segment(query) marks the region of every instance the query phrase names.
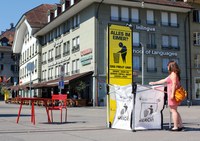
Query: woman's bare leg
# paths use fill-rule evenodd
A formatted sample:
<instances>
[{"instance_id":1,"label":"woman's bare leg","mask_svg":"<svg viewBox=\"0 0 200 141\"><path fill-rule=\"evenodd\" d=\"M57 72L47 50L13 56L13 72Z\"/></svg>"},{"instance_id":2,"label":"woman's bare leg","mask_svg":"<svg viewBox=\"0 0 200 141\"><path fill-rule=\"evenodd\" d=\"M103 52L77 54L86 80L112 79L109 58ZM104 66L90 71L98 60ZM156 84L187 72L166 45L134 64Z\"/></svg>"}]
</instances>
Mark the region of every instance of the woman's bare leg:
<instances>
[{"instance_id":1,"label":"woman's bare leg","mask_svg":"<svg viewBox=\"0 0 200 141\"><path fill-rule=\"evenodd\" d=\"M179 119L179 113L177 111L177 106L170 106L170 110L172 114L172 118L174 125L173 129L178 129Z\"/></svg>"}]
</instances>

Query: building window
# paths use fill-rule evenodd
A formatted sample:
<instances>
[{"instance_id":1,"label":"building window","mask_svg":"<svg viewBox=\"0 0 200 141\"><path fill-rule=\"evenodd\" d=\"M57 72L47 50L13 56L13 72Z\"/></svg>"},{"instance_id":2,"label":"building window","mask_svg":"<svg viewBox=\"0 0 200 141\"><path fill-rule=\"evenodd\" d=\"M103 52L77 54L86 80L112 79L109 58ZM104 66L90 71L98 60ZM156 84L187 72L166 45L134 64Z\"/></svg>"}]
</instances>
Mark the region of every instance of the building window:
<instances>
[{"instance_id":1,"label":"building window","mask_svg":"<svg viewBox=\"0 0 200 141\"><path fill-rule=\"evenodd\" d=\"M60 37L63 32L63 25L58 26L55 30L56 34L55 36L56 38Z\"/></svg>"},{"instance_id":2,"label":"building window","mask_svg":"<svg viewBox=\"0 0 200 141\"><path fill-rule=\"evenodd\" d=\"M163 35L162 38L162 47L165 48L169 48L170 47L169 44L169 36Z\"/></svg>"},{"instance_id":3,"label":"building window","mask_svg":"<svg viewBox=\"0 0 200 141\"><path fill-rule=\"evenodd\" d=\"M47 70L43 70L42 73L42 81L46 81L47 75Z\"/></svg>"},{"instance_id":4,"label":"building window","mask_svg":"<svg viewBox=\"0 0 200 141\"><path fill-rule=\"evenodd\" d=\"M58 78L60 75L60 66L56 66L55 69L55 78Z\"/></svg>"},{"instance_id":5,"label":"building window","mask_svg":"<svg viewBox=\"0 0 200 141\"><path fill-rule=\"evenodd\" d=\"M72 43L72 53L74 53L80 50L80 39L79 38L81 37L77 36L79 37L73 38Z\"/></svg>"},{"instance_id":6,"label":"building window","mask_svg":"<svg viewBox=\"0 0 200 141\"><path fill-rule=\"evenodd\" d=\"M64 24L64 33L66 33L70 31L70 21L68 19Z\"/></svg>"},{"instance_id":7,"label":"building window","mask_svg":"<svg viewBox=\"0 0 200 141\"><path fill-rule=\"evenodd\" d=\"M61 46L60 45L56 47L55 52L55 58L57 59L61 58Z\"/></svg>"},{"instance_id":8,"label":"building window","mask_svg":"<svg viewBox=\"0 0 200 141\"><path fill-rule=\"evenodd\" d=\"M77 15L72 18L73 20L73 29L79 27L80 23L80 15L79 14Z\"/></svg>"},{"instance_id":9,"label":"building window","mask_svg":"<svg viewBox=\"0 0 200 141\"><path fill-rule=\"evenodd\" d=\"M53 49L51 49L50 51L49 49L48 56L48 62L54 61L53 60Z\"/></svg>"},{"instance_id":10,"label":"building window","mask_svg":"<svg viewBox=\"0 0 200 141\"><path fill-rule=\"evenodd\" d=\"M177 49L175 50L179 49L179 45L178 36L173 36L163 35L162 38L162 48L165 49Z\"/></svg>"},{"instance_id":11,"label":"building window","mask_svg":"<svg viewBox=\"0 0 200 141\"><path fill-rule=\"evenodd\" d=\"M194 64L195 69L196 68L200 68L200 54L196 54Z\"/></svg>"},{"instance_id":12,"label":"building window","mask_svg":"<svg viewBox=\"0 0 200 141\"><path fill-rule=\"evenodd\" d=\"M138 9L132 8L131 11L131 21L134 23L139 23L139 13Z\"/></svg>"},{"instance_id":13,"label":"building window","mask_svg":"<svg viewBox=\"0 0 200 141\"><path fill-rule=\"evenodd\" d=\"M161 25L166 26L178 27L177 16L177 14L175 13L170 13L170 14L166 12L162 12L161 15ZM170 22L169 20L170 18Z\"/></svg>"},{"instance_id":14,"label":"building window","mask_svg":"<svg viewBox=\"0 0 200 141\"><path fill-rule=\"evenodd\" d=\"M170 26L175 27L179 26L178 25L177 20L177 14L175 13L170 13Z\"/></svg>"},{"instance_id":15,"label":"building window","mask_svg":"<svg viewBox=\"0 0 200 141\"><path fill-rule=\"evenodd\" d=\"M55 34L53 33L56 33L56 29L52 30L49 34L49 40L50 42L53 41L53 40L55 36L54 37Z\"/></svg>"},{"instance_id":16,"label":"building window","mask_svg":"<svg viewBox=\"0 0 200 141\"><path fill-rule=\"evenodd\" d=\"M64 63L65 71L65 75L68 76L70 72L69 69L69 63L68 61L65 65Z\"/></svg>"},{"instance_id":17,"label":"building window","mask_svg":"<svg viewBox=\"0 0 200 141\"><path fill-rule=\"evenodd\" d=\"M70 53L70 41L66 41L68 42L63 43L63 56L69 55Z\"/></svg>"},{"instance_id":18,"label":"building window","mask_svg":"<svg viewBox=\"0 0 200 141\"><path fill-rule=\"evenodd\" d=\"M34 66L35 72L37 72L37 58L35 61L35 65Z\"/></svg>"},{"instance_id":19,"label":"building window","mask_svg":"<svg viewBox=\"0 0 200 141\"><path fill-rule=\"evenodd\" d=\"M195 93L196 99L200 99L200 78L198 77L196 77L195 80Z\"/></svg>"},{"instance_id":20,"label":"building window","mask_svg":"<svg viewBox=\"0 0 200 141\"><path fill-rule=\"evenodd\" d=\"M38 51L38 48L39 48L38 45L39 47L39 43L36 41L35 49L35 53L39 52Z\"/></svg>"},{"instance_id":21,"label":"building window","mask_svg":"<svg viewBox=\"0 0 200 141\"><path fill-rule=\"evenodd\" d=\"M166 12L162 12L161 15L161 24L164 26L169 26L169 22L168 13Z\"/></svg>"},{"instance_id":22,"label":"building window","mask_svg":"<svg viewBox=\"0 0 200 141\"><path fill-rule=\"evenodd\" d=\"M67 72L69 75L70 71L70 63L68 61L66 65L67 65L66 68L67 66L66 70L66 74Z\"/></svg>"},{"instance_id":23,"label":"building window","mask_svg":"<svg viewBox=\"0 0 200 141\"><path fill-rule=\"evenodd\" d=\"M66 4L64 1L62 4L62 12L66 11L65 10Z\"/></svg>"},{"instance_id":24,"label":"building window","mask_svg":"<svg viewBox=\"0 0 200 141\"><path fill-rule=\"evenodd\" d=\"M125 7L122 7L121 10L121 21L128 22L129 22L129 9Z\"/></svg>"},{"instance_id":25,"label":"building window","mask_svg":"<svg viewBox=\"0 0 200 141\"><path fill-rule=\"evenodd\" d=\"M35 52L34 51L35 45L33 43L32 50L32 54L33 56Z\"/></svg>"},{"instance_id":26,"label":"building window","mask_svg":"<svg viewBox=\"0 0 200 141\"><path fill-rule=\"evenodd\" d=\"M148 40L147 48L155 49L157 47L156 44L156 40L155 33L148 33L148 38L147 36Z\"/></svg>"},{"instance_id":27,"label":"building window","mask_svg":"<svg viewBox=\"0 0 200 141\"><path fill-rule=\"evenodd\" d=\"M169 59L167 58L163 58L162 61L162 71L163 73L167 73L168 71L168 66L167 66L169 62Z\"/></svg>"},{"instance_id":28,"label":"building window","mask_svg":"<svg viewBox=\"0 0 200 141\"><path fill-rule=\"evenodd\" d=\"M48 24L50 22L51 18L51 14L49 12L48 17Z\"/></svg>"},{"instance_id":29,"label":"building window","mask_svg":"<svg viewBox=\"0 0 200 141\"><path fill-rule=\"evenodd\" d=\"M54 12L54 18L58 16L58 9L55 9Z\"/></svg>"},{"instance_id":30,"label":"building window","mask_svg":"<svg viewBox=\"0 0 200 141\"><path fill-rule=\"evenodd\" d=\"M73 60L72 63L72 74L74 74L79 73L80 69L79 71L79 59L75 59L77 60Z\"/></svg>"},{"instance_id":31,"label":"building window","mask_svg":"<svg viewBox=\"0 0 200 141\"><path fill-rule=\"evenodd\" d=\"M70 0L70 6L74 5L74 0Z\"/></svg>"},{"instance_id":32,"label":"building window","mask_svg":"<svg viewBox=\"0 0 200 141\"><path fill-rule=\"evenodd\" d=\"M178 37L176 36L170 36L171 42L171 47L174 49L179 49Z\"/></svg>"},{"instance_id":33,"label":"building window","mask_svg":"<svg viewBox=\"0 0 200 141\"><path fill-rule=\"evenodd\" d=\"M42 54L42 64L46 64L47 62L47 52L46 52Z\"/></svg>"},{"instance_id":34,"label":"building window","mask_svg":"<svg viewBox=\"0 0 200 141\"><path fill-rule=\"evenodd\" d=\"M141 70L140 63L141 65L140 61L140 57L138 56L133 56L133 70L136 71L140 71Z\"/></svg>"},{"instance_id":35,"label":"building window","mask_svg":"<svg viewBox=\"0 0 200 141\"><path fill-rule=\"evenodd\" d=\"M29 58L29 49L27 49L27 61Z\"/></svg>"},{"instance_id":36,"label":"building window","mask_svg":"<svg viewBox=\"0 0 200 141\"><path fill-rule=\"evenodd\" d=\"M195 22L200 23L200 10L194 10L193 13L193 22Z\"/></svg>"},{"instance_id":37,"label":"building window","mask_svg":"<svg viewBox=\"0 0 200 141\"><path fill-rule=\"evenodd\" d=\"M147 24L154 25L155 23L154 17L154 13L153 10L147 10Z\"/></svg>"},{"instance_id":38,"label":"building window","mask_svg":"<svg viewBox=\"0 0 200 141\"><path fill-rule=\"evenodd\" d=\"M139 47L140 43L139 32L133 32L133 47Z\"/></svg>"},{"instance_id":39,"label":"building window","mask_svg":"<svg viewBox=\"0 0 200 141\"><path fill-rule=\"evenodd\" d=\"M118 21L119 19L119 8L116 6L111 6L111 20Z\"/></svg>"},{"instance_id":40,"label":"building window","mask_svg":"<svg viewBox=\"0 0 200 141\"><path fill-rule=\"evenodd\" d=\"M193 45L196 46L200 46L200 32L197 32L193 33Z\"/></svg>"},{"instance_id":41,"label":"building window","mask_svg":"<svg viewBox=\"0 0 200 141\"><path fill-rule=\"evenodd\" d=\"M155 62L155 58L153 57L147 57L147 72L157 72L156 63Z\"/></svg>"},{"instance_id":42,"label":"building window","mask_svg":"<svg viewBox=\"0 0 200 141\"><path fill-rule=\"evenodd\" d=\"M54 79L53 78L53 67L51 68L49 68L48 73L48 80Z\"/></svg>"}]
</instances>

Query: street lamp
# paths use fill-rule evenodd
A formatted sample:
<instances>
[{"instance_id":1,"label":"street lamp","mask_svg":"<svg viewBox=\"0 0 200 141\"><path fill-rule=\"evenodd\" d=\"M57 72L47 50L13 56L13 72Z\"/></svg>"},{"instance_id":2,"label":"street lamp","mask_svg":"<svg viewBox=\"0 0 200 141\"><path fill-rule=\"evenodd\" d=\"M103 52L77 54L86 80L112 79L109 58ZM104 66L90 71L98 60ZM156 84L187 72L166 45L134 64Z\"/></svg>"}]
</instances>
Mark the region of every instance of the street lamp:
<instances>
[{"instance_id":1,"label":"street lamp","mask_svg":"<svg viewBox=\"0 0 200 141\"><path fill-rule=\"evenodd\" d=\"M142 49L142 62L141 60L142 66L141 64L142 68L142 85L144 85L144 47L142 43L140 41L140 46Z\"/></svg>"}]
</instances>

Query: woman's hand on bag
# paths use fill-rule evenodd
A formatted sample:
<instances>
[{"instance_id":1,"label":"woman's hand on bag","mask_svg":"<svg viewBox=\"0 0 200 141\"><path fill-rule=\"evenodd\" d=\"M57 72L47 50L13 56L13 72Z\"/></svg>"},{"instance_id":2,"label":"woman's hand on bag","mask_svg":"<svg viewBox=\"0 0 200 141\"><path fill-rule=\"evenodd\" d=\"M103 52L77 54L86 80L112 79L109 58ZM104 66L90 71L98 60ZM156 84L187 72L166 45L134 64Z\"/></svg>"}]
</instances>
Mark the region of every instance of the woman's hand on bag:
<instances>
[{"instance_id":1,"label":"woman's hand on bag","mask_svg":"<svg viewBox=\"0 0 200 141\"><path fill-rule=\"evenodd\" d=\"M155 85L155 82L149 82L149 85Z\"/></svg>"}]
</instances>

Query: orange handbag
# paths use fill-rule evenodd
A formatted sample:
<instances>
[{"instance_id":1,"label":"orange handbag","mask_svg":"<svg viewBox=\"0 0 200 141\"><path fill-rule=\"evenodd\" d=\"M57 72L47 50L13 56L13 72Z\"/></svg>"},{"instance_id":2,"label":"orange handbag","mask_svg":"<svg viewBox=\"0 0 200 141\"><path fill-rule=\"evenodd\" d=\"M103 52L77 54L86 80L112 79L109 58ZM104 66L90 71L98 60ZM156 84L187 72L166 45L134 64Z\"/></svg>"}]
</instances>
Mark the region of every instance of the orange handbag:
<instances>
[{"instance_id":1,"label":"orange handbag","mask_svg":"<svg viewBox=\"0 0 200 141\"><path fill-rule=\"evenodd\" d=\"M177 90L176 88L175 95L175 99L178 103L183 101L187 96L187 92L181 85Z\"/></svg>"}]
</instances>

